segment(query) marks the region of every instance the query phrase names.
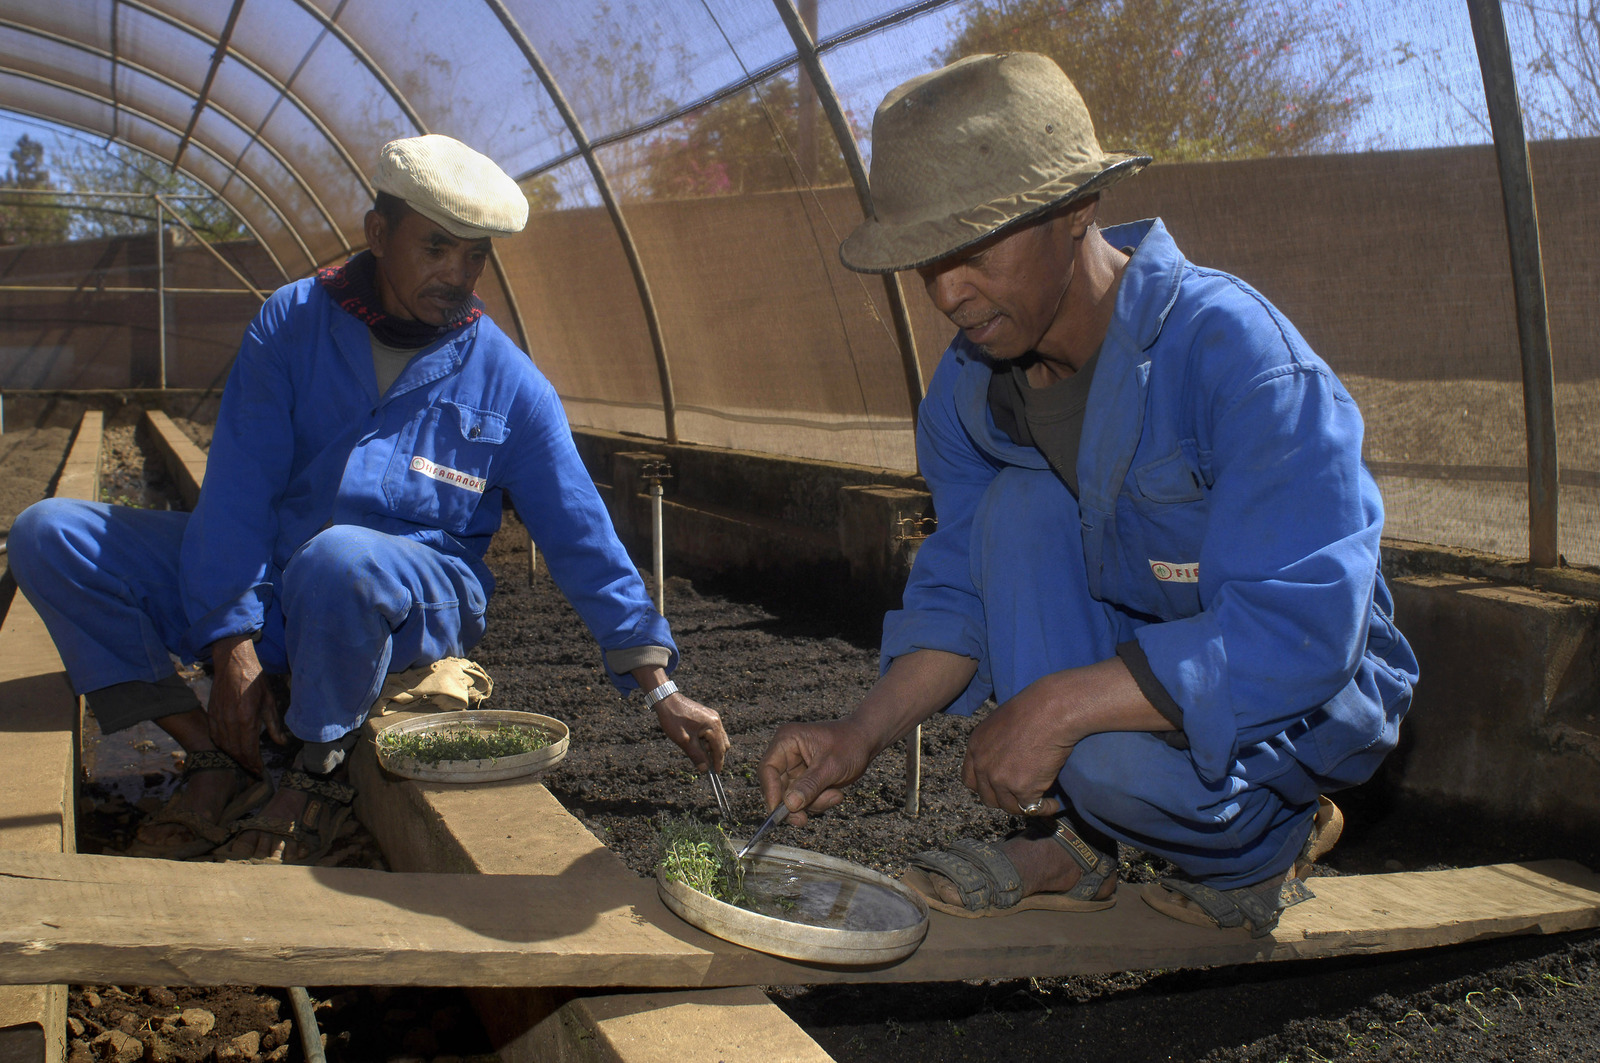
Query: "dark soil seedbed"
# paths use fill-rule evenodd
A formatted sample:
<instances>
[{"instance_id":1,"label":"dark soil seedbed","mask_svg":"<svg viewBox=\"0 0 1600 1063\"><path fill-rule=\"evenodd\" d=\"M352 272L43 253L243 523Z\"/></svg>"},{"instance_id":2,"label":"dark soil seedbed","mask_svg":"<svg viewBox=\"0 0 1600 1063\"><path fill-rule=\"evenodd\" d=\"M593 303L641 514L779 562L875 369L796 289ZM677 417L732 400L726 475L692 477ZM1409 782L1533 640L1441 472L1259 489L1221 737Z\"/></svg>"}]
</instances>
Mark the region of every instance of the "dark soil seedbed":
<instances>
[{"instance_id":1,"label":"dark soil seedbed","mask_svg":"<svg viewBox=\"0 0 1600 1063\"><path fill-rule=\"evenodd\" d=\"M1006 1060L1227 1061L1406 1060L1600 1060L1600 931L1551 937L1522 937L1412 953L1184 971L978 983L769 988L769 995L837 1059L904 1061ZM712 822L718 817L710 790L634 699L618 700L601 671L598 653L541 565L530 584L521 531L510 519L489 554L498 580L488 635L475 654L496 679L495 707L543 712L565 720L574 731L567 761L545 780L551 791L640 875L653 873L660 817L688 812ZM753 769L777 725L788 720L832 718L848 711L876 678L878 615L821 610L804 594L747 583L694 584L668 577L665 608L684 658L675 678L687 693L720 710L734 744L724 778L747 829L765 813ZM845 804L802 827L778 827L775 840L853 860L893 875L913 852L963 836L998 837L1022 823L983 806L958 783L966 736L976 721L940 715L924 726L921 815L904 815L904 751L892 748L849 792ZM1600 840L1565 836L1523 823L1489 823L1465 810L1423 807L1396 799L1380 782L1339 797L1349 819L1344 839L1318 870L1325 874L1383 872L1558 857L1600 867ZM1124 846L1124 880L1147 880L1163 866ZM1129 889L1121 903L1140 903Z\"/></svg>"},{"instance_id":2,"label":"dark soil seedbed","mask_svg":"<svg viewBox=\"0 0 1600 1063\"><path fill-rule=\"evenodd\" d=\"M1344 959L1092 977L898 986L768 987L771 997L839 1061L996 1060L1235 1061L1404 1060L1600 1060L1600 932L1548 937L1517 937L1430 951ZM634 699L620 701L601 672L598 652L541 567L529 586L525 537L510 519L490 554L501 587L492 603L489 636L474 655L496 679L493 708L532 710L559 717L573 728L571 753L546 782L559 799L642 876L653 868L658 817L689 811L715 821L711 792ZM743 822L752 826L763 812L753 768L778 722L836 716L849 710L875 678L878 614L819 608L803 595L750 584L695 584L669 578L666 609L685 656L676 678L687 692L722 712L735 743L725 776ZM892 749L851 791L845 804L804 828L780 827L776 840L848 858L893 874L912 852L962 836L996 837L1017 826L1009 817L984 809L957 782L969 720L938 716L925 727L922 812L915 820L903 814L903 753ZM1540 832L1535 824L1492 824L1461 810L1418 808L1373 786L1340 798L1351 824L1323 870L1329 874L1419 869L1559 856L1600 867L1600 840ZM143 1059L253 1061L237 1038L255 1032L257 1057L299 1060L299 1045L273 1034L291 1013L281 989L229 987L201 989L73 987L72 1063L115 1059L109 1030L150 1041L177 1007L209 1010L218 1021L202 1047L165 1056L146 1046ZM312 988L330 1060L470 1057L488 1047L458 990ZM118 851L173 784L172 760L157 740L129 774L108 758L79 801L82 851ZM346 865L382 866L369 835L355 829L334 853ZM134 440L119 495L145 490L142 440ZM1139 880L1159 871L1125 848L1124 876ZM41 436L12 440L34 451L66 442Z\"/></svg>"}]
</instances>

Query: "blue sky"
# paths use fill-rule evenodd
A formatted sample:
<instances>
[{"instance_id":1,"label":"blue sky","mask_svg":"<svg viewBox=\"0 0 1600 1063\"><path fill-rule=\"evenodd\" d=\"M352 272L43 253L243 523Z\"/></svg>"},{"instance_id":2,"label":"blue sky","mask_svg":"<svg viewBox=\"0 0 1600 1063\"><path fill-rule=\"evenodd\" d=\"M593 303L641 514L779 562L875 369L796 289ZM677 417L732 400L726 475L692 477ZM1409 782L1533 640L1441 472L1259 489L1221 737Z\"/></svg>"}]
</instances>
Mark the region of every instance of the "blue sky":
<instances>
[{"instance_id":1,"label":"blue sky","mask_svg":"<svg viewBox=\"0 0 1600 1063\"><path fill-rule=\"evenodd\" d=\"M1482 122L1467 111L1483 112L1482 92L1464 0L1312 0L1364 38L1375 68L1366 82L1374 98L1348 140L1351 150L1408 148L1487 141ZM931 68L956 28L959 6L936 11L830 53L826 62L847 109L858 122L867 122L877 101L896 83ZM99 145L100 140L0 110L0 143L6 152L22 133L44 141L48 150L57 151L76 143ZM1546 90L1519 70L1524 95ZM1525 50L1527 35L1513 22L1513 50ZM822 0L826 36L828 0ZM704 45L726 49L720 40ZM758 41L748 45L752 53L761 47ZM747 42L734 39L744 52Z\"/></svg>"}]
</instances>

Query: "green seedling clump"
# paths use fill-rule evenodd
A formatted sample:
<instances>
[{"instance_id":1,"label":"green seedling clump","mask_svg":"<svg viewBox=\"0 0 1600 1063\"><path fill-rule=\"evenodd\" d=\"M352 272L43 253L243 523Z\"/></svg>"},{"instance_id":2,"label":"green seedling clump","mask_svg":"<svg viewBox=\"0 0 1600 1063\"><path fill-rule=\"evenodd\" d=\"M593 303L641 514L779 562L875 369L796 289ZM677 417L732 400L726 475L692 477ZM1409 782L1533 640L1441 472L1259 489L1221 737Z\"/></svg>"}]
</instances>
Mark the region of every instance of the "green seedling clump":
<instances>
[{"instance_id":1,"label":"green seedling clump","mask_svg":"<svg viewBox=\"0 0 1600 1063\"><path fill-rule=\"evenodd\" d=\"M379 738L380 745L387 755L411 758L423 764L435 765L443 761L490 760L533 752L551 744L552 736L539 728L502 724L489 728L460 727L402 734L386 731Z\"/></svg>"},{"instance_id":2,"label":"green seedling clump","mask_svg":"<svg viewBox=\"0 0 1600 1063\"><path fill-rule=\"evenodd\" d=\"M703 823L691 815L686 814L678 818L665 820L658 833L662 848L660 866L668 880L682 883L692 889L729 904L739 905L747 900L744 888L744 862L738 859L728 839L720 827Z\"/></svg>"}]
</instances>

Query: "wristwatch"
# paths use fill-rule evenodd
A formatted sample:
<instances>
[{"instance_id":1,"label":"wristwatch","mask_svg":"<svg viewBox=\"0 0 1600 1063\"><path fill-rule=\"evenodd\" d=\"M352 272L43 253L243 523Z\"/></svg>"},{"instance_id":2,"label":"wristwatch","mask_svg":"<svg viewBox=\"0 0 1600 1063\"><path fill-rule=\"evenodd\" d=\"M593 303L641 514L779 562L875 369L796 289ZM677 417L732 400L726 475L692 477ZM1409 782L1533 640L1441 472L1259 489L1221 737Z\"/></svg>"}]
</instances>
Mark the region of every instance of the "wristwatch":
<instances>
[{"instance_id":1,"label":"wristwatch","mask_svg":"<svg viewBox=\"0 0 1600 1063\"><path fill-rule=\"evenodd\" d=\"M671 695L680 692L677 686L673 681L669 680L645 694L644 706L647 710L652 708L658 703Z\"/></svg>"}]
</instances>

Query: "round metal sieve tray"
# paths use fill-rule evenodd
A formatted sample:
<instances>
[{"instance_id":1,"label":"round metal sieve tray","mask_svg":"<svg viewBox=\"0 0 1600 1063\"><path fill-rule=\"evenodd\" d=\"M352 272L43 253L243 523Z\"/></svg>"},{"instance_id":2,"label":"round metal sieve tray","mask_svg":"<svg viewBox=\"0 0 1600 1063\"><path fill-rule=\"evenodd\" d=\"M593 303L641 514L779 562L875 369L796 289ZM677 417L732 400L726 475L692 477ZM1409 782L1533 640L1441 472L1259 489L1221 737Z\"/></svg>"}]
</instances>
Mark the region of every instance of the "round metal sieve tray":
<instances>
[{"instance_id":1,"label":"round metal sieve tray","mask_svg":"<svg viewBox=\"0 0 1600 1063\"><path fill-rule=\"evenodd\" d=\"M523 711L478 709L431 714L393 724L377 736L377 753L380 764L386 770L401 777L423 781L469 784L523 777L547 771L564 759L569 746L570 733L567 725L552 717ZM386 751L382 738L387 733L403 734L439 730L458 730L480 726L486 729L507 725L541 730L552 737L552 744L531 752L490 759L450 760L429 763Z\"/></svg>"},{"instance_id":2,"label":"round metal sieve tray","mask_svg":"<svg viewBox=\"0 0 1600 1063\"><path fill-rule=\"evenodd\" d=\"M746 886L759 910L731 905L667 878L658 866L656 873L660 898L676 915L709 934L749 948L790 959L838 965L872 965L892 963L909 956L920 945L928 928L928 910L923 898L898 881L851 862L810 851L762 843L747 857Z\"/></svg>"}]
</instances>

